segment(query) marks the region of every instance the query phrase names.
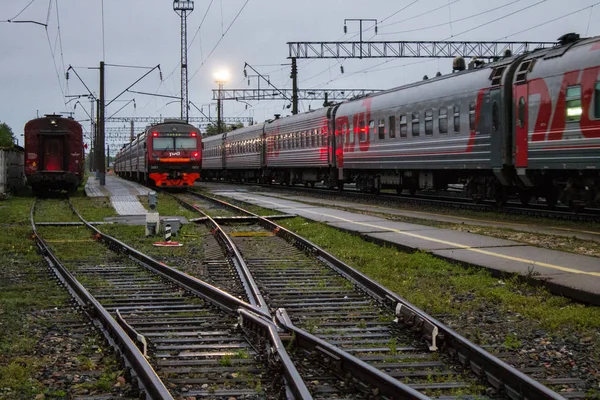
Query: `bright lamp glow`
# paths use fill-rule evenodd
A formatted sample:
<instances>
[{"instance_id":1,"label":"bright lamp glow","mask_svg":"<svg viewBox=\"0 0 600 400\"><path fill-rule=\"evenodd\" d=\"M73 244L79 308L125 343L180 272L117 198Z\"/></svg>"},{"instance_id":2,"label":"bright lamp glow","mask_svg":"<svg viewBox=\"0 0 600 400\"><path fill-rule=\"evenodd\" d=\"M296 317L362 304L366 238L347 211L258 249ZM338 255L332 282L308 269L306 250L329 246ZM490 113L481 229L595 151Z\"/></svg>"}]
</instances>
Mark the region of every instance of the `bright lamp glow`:
<instances>
[{"instance_id":1,"label":"bright lamp glow","mask_svg":"<svg viewBox=\"0 0 600 400\"><path fill-rule=\"evenodd\" d=\"M216 72L215 71L214 78L216 82L227 82L230 76L229 72L226 70L221 70Z\"/></svg>"},{"instance_id":2,"label":"bright lamp glow","mask_svg":"<svg viewBox=\"0 0 600 400\"><path fill-rule=\"evenodd\" d=\"M582 108L580 107L574 107L572 108L568 108L567 111L567 115L571 117L580 116L582 115Z\"/></svg>"}]
</instances>

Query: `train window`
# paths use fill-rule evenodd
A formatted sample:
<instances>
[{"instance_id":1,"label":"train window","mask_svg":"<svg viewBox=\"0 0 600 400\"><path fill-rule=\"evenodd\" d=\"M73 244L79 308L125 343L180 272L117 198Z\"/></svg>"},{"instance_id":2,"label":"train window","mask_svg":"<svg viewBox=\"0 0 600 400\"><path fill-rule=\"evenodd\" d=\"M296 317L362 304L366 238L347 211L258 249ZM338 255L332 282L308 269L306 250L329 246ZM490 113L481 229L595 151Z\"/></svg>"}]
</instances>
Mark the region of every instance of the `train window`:
<instances>
[{"instance_id":1,"label":"train window","mask_svg":"<svg viewBox=\"0 0 600 400\"><path fill-rule=\"evenodd\" d=\"M362 142L366 142L367 140L367 136L368 134L367 129L363 120L362 119L359 123L359 141Z\"/></svg>"},{"instance_id":2,"label":"train window","mask_svg":"<svg viewBox=\"0 0 600 400\"><path fill-rule=\"evenodd\" d=\"M425 134L428 135L432 135L433 133L433 110L426 110L425 113Z\"/></svg>"},{"instance_id":3,"label":"train window","mask_svg":"<svg viewBox=\"0 0 600 400\"><path fill-rule=\"evenodd\" d=\"M438 123L439 133L442 134L447 134L448 124L447 119L447 115L448 111L445 107L438 110Z\"/></svg>"},{"instance_id":4,"label":"train window","mask_svg":"<svg viewBox=\"0 0 600 400\"><path fill-rule=\"evenodd\" d=\"M469 104L469 126L471 131L475 129L475 104L476 103L472 102L470 103Z\"/></svg>"},{"instance_id":5,"label":"train window","mask_svg":"<svg viewBox=\"0 0 600 400\"><path fill-rule=\"evenodd\" d=\"M458 105L454 105L454 109L453 110L454 114L453 123L454 127L454 131L455 133L459 133L460 131L460 106Z\"/></svg>"},{"instance_id":6,"label":"train window","mask_svg":"<svg viewBox=\"0 0 600 400\"><path fill-rule=\"evenodd\" d=\"M419 136L420 134L420 119L419 112L413 112L412 115L412 136Z\"/></svg>"},{"instance_id":7,"label":"train window","mask_svg":"<svg viewBox=\"0 0 600 400\"><path fill-rule=\"evenodd\" d=\"M391 116L388 118L389 126L389 138L395 138L396 136L396 126L395 122L396 122L395 116Z\"/></svg>"},{"instance_id":8,"label":"train window","mask_svg":"<svg viewBox=\"0 0 600 400\"><path fill-rule=\"evenodd\" d=\"M525 99L524 97L520 97L518 104L518 113L517 126L521 128L525 127L524 126L525 116Z\"/></svg>"},{"instance_id":9,"label":"train window","mask_svg":"<svg viewBox=\"0 0 600 400\"><path fill-rule=\"evenodd\" d=\"M406 138L407 136L407 117L406 115L402 115L400 118L400 137Z\"/></svg>"},{"instance_id":10,"label":"train window","mask_svg":"<svg viewBox=\"0 0 600 400\"><path fill-rule=\"evenodd\" d=\"M600 82L597 82L595 88L595 98L594 96L595 108L594 116L596 119L600 119Z\"/></svg>"},{"instance_id":11,"label":"train window","mask_svg":"<svg viewBox=\"0 0 600 400\"><path fill-rule=\"evenodd\" d=\"M354 143L355 139L355 135L354 128L352 123L350 123L349 128L349 133L350 137L349 141L350 143Z\"/></svg>"},{"instance_id":12,"label":"train window","mask_svg":"<svg viewBox=\"0 0 600 400\"><path fill-rule=\"evenodd\" d=\"M159 137L155 137L152 144L154 150L173 150L173 139L170 137L163 138Z\"/></svg>"},{"instance_id":13,"label":"train window","mask_svg":"<svg viewBox=\"0 0 600 400\"><path fill-rule=\"evenodd\" d=\"M567 87L566 96L566 104L567 122L580 121L582 112L581 97L581 85Z\"/></svg>"},{"instance_id":14,"label":"train window","mask_svg":"<svg viewBox=\"0 0 600 400\"><path fill-rule=\"evenodd\" d=\"M492 127L493 131L497 132L499 128L499 109L498 105L496 101L495 100L492 106Z\"/></svg>"},{"instance_id":15,"label":"train window","mask_svg":"<svg viewBox=\"0 0 600 400\"><path fill-rule=\"evenodd\" d=\"M384 140L385 138L385 120L383 119L379 119L378 128L378 136L380 140Z\"/></svg>"}]
</instances>

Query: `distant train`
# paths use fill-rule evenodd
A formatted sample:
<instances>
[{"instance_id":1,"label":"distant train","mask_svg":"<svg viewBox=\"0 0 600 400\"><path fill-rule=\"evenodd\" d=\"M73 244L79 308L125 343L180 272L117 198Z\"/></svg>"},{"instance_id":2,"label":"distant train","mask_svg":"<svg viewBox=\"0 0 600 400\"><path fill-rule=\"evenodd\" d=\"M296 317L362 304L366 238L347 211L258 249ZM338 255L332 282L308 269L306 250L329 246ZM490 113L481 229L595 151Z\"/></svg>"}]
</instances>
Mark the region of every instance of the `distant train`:
<instances>
[{"instance_id":1,"label":"distant train","mask_svg":"<svg viewBox=\"0 0 600 400\"><path fill-rule=\"evenodd\" d=\"M414 192L425 189L444 189L450 184L463 184L467 193L475 200L495 199L498 204L506 203L509 194L518 195L523 203L528 203L532 197L543 197L551 207L559 201L576 208L600 203L600 37L581 39L575 33L560 37L558 46L503 58L492 63L470 62L468 70L463 59L455 59L455 73L418 82L302 114L277 119L204 139L203 177L313 185L320 180L330 187L343 188L343 184L354 183L360 191L376 193L385 188Z\"/></svg>"},{"instance_id":2,"label":"distant train","mask_svg":"<svg viewBox=\"0 0 600 400\"><path fill-rule=\"evenodd\" d=\"M64 190L70 192L76 191L83 181L84 175L84 159L83 136L81 125L72 118L67 118L54 114L28 121L24 127L25 175L29 184L35 193L39 193L52 190L57 191Z\"/></svg>"},{"instance_id":3,"label":"distant train","mask_svg":"<svg viewBox=\"0 0 600 400\"><path fill-rule=\"evenodd\" d=\"M120 150L115 157L114 168L115 173L121 177L155 185L159 187L174 187L193 186L194 182L200 178L202 154L202 138L197 128L181 120L168 119L161 123L149 126L135 139Z\"/></svg>"}]
</instances>

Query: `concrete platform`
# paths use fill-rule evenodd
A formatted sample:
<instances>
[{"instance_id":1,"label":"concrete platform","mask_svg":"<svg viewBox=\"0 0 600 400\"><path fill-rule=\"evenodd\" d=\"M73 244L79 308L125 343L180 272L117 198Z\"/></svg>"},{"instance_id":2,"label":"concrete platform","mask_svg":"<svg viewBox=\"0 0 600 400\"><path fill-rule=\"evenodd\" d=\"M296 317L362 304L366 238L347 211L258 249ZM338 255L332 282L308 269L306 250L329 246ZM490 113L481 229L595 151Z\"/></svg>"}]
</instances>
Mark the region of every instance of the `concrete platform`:
<instances>
[{"instance_id":1,"label":"concrete platform","mask_svg":"<svg viewBox=\"0 0 600 400\"><path fill-rule=\"evenodd\" d=\"M452 230L394 221L320 206L304 204L296 200L304 201L308 199L312 204L322 201L298 196L263 193L238 192L234 190L214 190L215 194L300 216L314 221L323 222L335 228L358 233L366 239L380 243L394 245L407 250L422 250L448 260L467 265L483 267L497 274L519 274L525 279L543 284L554 293L559 294L592 304L600 305L600 258L574 254L530 246L522 243ZM351 203L355 208L357 203Z\"/></svg>"},{"instance_id":2,"label":"concrete platform","mask_svg":"<svg viewBox=\"0 0 600 400\"><path fill-rule=\"evenodd\" d=\"M105 186L101 186L96 178L92 177L88 178L85 187L86 194L90 197L104 197L109 196L111 199L111 204L115 210L120 215L144 215L148 212L139 201L137 196L142 195L147 195L150 190L142 185L111 175L106 176Z\"/></svg>"}]
</instances>

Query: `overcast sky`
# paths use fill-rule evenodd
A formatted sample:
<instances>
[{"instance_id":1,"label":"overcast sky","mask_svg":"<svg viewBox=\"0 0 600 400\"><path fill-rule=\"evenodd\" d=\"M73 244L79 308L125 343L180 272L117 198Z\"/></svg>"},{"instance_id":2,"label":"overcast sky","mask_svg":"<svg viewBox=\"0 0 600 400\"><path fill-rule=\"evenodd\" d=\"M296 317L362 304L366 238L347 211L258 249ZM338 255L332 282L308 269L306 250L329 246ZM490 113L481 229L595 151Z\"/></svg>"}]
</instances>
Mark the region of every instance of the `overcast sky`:
<instances>
[{"instance_id":1,"label":"overcast sky","mask_svg":"<svg viewBox=\"0 0 600 400\"><path fill-rule=\"evenodd\" d=\"M253 77L249 85L243 74L244 62L249 63L279 88L291 88L290 71L288 55L287 41L318 41L357 40L358 23L348 23L348 33L343 35L344 18L373 18L379 21L378 36L366 21L362 40L494 40L553 41L566 32L576 32L584 36L600 35L600 1L590 0L390 0L197 0L193 11L188 18L188 60L190 100L212 116L216 114L211 90L216 88L214 73L221 69L229 70L230 78L224 88L255 88L258 80ZM88 119L81 106L63 96L88 93L72 71L66 82L65 71L71 64L93 93L98 94L98 69L87 69L98 66L101 59L110 64L152 67L160 63L163 80L155 70L131 89L176 97L180 92L180 19L173 10L171 0L103 0L71 0L0 0L0 120L12 127L21 145L23 126L28 120L47 113L73 111L78 120ZM360 60L299 60L299 88L362 88L387 89L421 79L424 74L450 73L452 59L364 59ZM107 108L108 117L135 97L136 109L131 102L116 116L180 116L180 103L171 99L126 93ZM285 101L239 103L228 101L224 103L224 116L250 116L261 122L276 113L289 114ZM111 100L148 70L107 66L106 79L107 98ZM300 103L300 111L321 107L322 101ZM8 19L40 22L48 26L27 23L7 23ZM89 110L89 100L83 98L80 102ZM192 106L190 116L201 116ZM340 73L340 63L344 66L345 74ZM81 122L88 130L90 122ZM125 124L107 124L114 128ZM104 12L104 31L103 35L102 8ZM146 124L137 124L140 131Z\"/></svg>"}]
</instances>

